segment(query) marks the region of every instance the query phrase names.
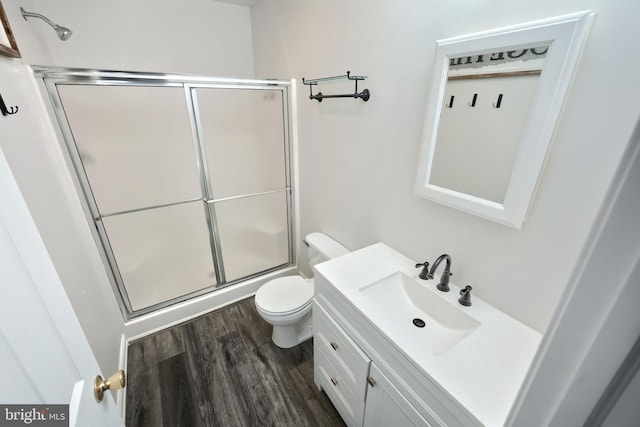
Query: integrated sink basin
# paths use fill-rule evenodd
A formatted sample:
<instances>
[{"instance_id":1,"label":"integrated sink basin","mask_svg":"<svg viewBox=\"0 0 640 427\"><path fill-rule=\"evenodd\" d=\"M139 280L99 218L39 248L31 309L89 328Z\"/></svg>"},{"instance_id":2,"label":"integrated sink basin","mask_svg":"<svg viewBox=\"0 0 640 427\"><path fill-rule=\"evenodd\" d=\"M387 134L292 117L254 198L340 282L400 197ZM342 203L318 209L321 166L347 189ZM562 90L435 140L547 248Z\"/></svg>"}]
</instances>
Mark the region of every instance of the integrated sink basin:
<instances>
[{"instance_id":1,"label":"integrated sink basin","mask_svg":"<svg viewBox=\"0 0 640 427\"><path fill-rule=\"evenodd\" d=\"M438 294L435 288L436 281L420 282L402 272L397 272L358 289L362 296L362 300L370 317L375 317L381 330L388 335L402 336L414 340L419 340L420 345L433 354L438 355L445 353L470 334L482 324L465 312L465 307L454 302L450 302ZM428 286L433 286L433 291Z\"/></svg>"}]
</instances>

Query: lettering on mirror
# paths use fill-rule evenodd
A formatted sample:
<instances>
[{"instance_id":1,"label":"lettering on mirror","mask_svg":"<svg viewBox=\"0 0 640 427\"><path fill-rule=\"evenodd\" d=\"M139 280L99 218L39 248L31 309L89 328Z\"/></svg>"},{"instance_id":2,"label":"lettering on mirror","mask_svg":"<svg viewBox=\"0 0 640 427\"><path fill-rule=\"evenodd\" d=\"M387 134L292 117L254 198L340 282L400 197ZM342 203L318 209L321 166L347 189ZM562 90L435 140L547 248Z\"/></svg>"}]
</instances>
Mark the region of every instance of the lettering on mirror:
<instances>
[{"instance_id":1,"label":"lettering on mirror","mask_svg":"<svg viewBox=\"0 0 640 427\"><path fill-rule=\"evenodd\" d=\"M452 58L449 61L449 69L452 70L466 68L469 66L478 66L493 65L517 60L524 61L534 59L540 59L545 57L548 50L548 45L543 46L496 52L488 54L480 54L471 56Z\"/></svg>"}]
</instances>

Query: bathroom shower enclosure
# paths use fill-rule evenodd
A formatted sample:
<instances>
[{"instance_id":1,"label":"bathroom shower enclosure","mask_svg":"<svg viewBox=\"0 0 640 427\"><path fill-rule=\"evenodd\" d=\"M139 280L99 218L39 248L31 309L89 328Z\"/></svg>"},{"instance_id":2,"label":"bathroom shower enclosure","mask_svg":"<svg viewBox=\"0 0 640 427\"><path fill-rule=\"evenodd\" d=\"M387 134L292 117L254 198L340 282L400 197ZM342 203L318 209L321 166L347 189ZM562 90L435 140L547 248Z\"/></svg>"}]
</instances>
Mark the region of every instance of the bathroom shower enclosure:
<instances>
[{"instance_id":1,"label":"bathroom shower enclosure","mask_svg":"<svg viewBox=\"0 0 640 427\"><path fill-rule=\"evenodd\" d=\"M295 264L290 144L290 81L229 79L163 74L48 68L34 68L50 98L78 185L84 197L87 216L124 315L131 318Z\"/></svg>"}]
</instances>

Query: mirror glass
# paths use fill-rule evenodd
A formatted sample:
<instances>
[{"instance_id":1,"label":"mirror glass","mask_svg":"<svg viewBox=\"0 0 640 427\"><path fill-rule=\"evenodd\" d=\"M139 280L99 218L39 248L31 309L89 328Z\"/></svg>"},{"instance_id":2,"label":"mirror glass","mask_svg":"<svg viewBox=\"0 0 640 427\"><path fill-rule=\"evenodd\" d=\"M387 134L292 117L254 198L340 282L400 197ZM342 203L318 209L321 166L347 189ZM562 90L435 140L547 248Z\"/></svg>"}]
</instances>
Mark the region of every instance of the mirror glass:
<instances>
[{"instance_id":1,"label":"mirror glass","mask_svg":"<svg viewBox=\"0 0 640 427\"><path fill-rule=\"evenodd\" d=\"M484 52L471 56L450 58L444 98L438 125L437 138L430 180L431 184L499 203L503 203L534 98L549 46L545 45L495 52Z\"/></svg>"},{"instance_id":2,"label":"mirror glass","mask_svg":"<svg viewBox=\"0 0 640 427\"><path fill-rule=\"evenodd\" d=\"M454 38L437 41L432 85L429 94L422 147L419 160L416 187L416 195L519 229L524 222L574 69L593 17L589 11L572 14Z\"/></svg>"}]
</instances>

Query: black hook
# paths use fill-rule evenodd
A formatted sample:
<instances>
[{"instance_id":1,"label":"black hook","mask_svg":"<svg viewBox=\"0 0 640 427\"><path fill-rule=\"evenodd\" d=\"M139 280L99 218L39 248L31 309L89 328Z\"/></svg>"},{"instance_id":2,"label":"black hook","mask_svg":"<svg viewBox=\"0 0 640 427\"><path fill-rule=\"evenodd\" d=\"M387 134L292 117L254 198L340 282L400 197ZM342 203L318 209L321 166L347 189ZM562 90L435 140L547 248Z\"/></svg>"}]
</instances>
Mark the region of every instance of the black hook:
<instances>
[{"instance_id":1,"label":"black hook","mask_svg":"<svg viewBox=\"0 0 640 427\"><path fill-rule=\"evenodd\" d=\"M503 96L503 94L499 94L497 101L497 103L495 103L492 105L496 108L500 108Z\"/></svg>"},{"instance_id":2,"label":"black hook","mask_svg":"<svg viewBox=\"0 0 640 427\"><path fill-rule=\"evenodd\" d=\"M4 116L16 114L18 111L18 106L7 108L1 95L0 96L0 111L2 114Z\"/></svg>"},{"instance_id":3,"label":"black hook","mask_svg":"<svg viewBox=\"0 0 640 427\"><path fill-rule=\"evenodd\" d=\"M468 103L469 106L474 107L475 107L477 99L478 94L476 92L474 95L471 103Z\"/></svg>"},{"instance_id":4,"label":"black hook","mask_svg":"<svg viewBox=\"0 0 640 427\"><path fill-rule=\"evenodd\" d=\"M454 96L452 95L450 98L450 100L449 105L445 105L449 108L452 108L454 100Z\"/></svg>"}]
</instances>

